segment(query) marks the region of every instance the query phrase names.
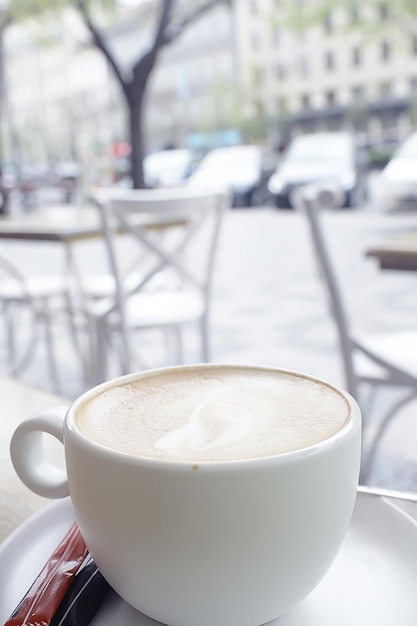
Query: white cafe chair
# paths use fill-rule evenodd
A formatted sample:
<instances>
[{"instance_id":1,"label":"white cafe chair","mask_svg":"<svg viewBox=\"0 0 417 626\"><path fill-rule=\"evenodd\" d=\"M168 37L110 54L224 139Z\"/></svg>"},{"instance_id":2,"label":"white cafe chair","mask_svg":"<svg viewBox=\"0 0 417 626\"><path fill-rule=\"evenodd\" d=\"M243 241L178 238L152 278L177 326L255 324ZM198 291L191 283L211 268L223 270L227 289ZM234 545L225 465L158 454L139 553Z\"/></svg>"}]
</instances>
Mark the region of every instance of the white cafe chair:
<instances>
[{"instance_id":1,"label":"white cafe chair","mask_svg":"<svg viewBox=\"0 0 417 626\"><path fill-rule=\"evenodd\" d=\"M344 192L338 185L332 182L321 182L301 187L294 192L292 198L295 208L304 212L310 227L311 237L321 276L327 289L331 311L337 328L344 368L347 390L357 399L363 413L364 435L366 435L367 417L376 393L384 387L399 388L404 392L400 398L396 396L394 402L387 406L384 414L380 415L375 429L366 449L366 455L362 460L361 481L366 481L375 453L384 434L391 421L407 403L417 398L417 331L401 331L366 334L358 333L353 329L349 319L345 303L327 244L320 214L323 209L343 206ZM367 387L368 396L363 395Z\"/></svg>"},{"instance_id":2,"label":"white cafe chair","mask_svg":"<svg viewBox=\"0 0 417 626\"><path fill-rule=\"evenodd\" d=\"M13 377L21 377L35 357L36 349L41 344L43 332L49 373L53 390L60 393L60 385L57 360L54 347L53 328L58 314L68 312L69 302L69 293L66 278L62 275L37 275L28 277L23 275L18 268L0 255L0 311L2 318L4 330L5 358L6 372Z\"/></svg>"},{"instance_id":3,"label":"white cafe chair","mask_svg":"<svg viewBox=\"0 0 417 626\"><path fill-rule=\"evenodd\" d=\"M89 330L90 382L99 382L107 378L110 355L117 352L122 374L147 367L139 355L139 361L135 361L141 345L138 332L151 329L161 329L169 340L167 362L173 364L184 362L184 358L181 332L184 326L193 323L198 325L201 344L201 361L209 361L209 341L208 328L213 270L223 211L230 203L229 194L222 190L210 191L188 187L145 190L119 189L98 190L93 197L100 213L109 265L115 288L102 297L84 292ZM138 252L126 261L133 243Z\"/></svg>"}]
</instances>

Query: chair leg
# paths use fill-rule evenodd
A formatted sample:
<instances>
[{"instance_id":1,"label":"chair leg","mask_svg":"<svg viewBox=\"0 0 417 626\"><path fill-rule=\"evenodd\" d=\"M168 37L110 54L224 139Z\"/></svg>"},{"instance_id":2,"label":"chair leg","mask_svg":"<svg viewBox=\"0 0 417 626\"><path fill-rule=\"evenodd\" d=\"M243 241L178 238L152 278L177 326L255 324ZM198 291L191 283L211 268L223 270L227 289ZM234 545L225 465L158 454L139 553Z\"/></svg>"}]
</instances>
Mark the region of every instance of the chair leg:
<instances>
[{"instance_id":1,"label":"chair leg","mask_svg":"<svg viewBox=\"0 0 417 626\"><path fill-rule=\"evenodd\" d=\"M10 337L11 341L9 345L14 355L12 357L14 362L11 368L10 373L11 376L16 377L20 376L24 370L28 367L34 355L37 344L39 339L40 325L41 322L38 314L34 312L31 332L31 336L29 344L21 359L17 363L17 358L16 353L14 337L15 336ZM9 321L9 332L14 335L14 322L11 318Z\"/></svg>"},{"instance_id":2,"label":"chair leg","mask_svg":"<svg viewBox=\"0 0 417 626\"><path fill-rule=\"evenodd\" d=\"M383 419L379 423L377 429L369 446L366 458L362 460L360 476L360 482L366 484L367 479L378 447L391 420L396 413L414 399L417 399L417 389L413 389L412 392L401 398L393 405Z\"/></svg>"},{"instance_id":3,"label":"chair leg","mask_svg":"<svg viewBox=\"0 0 417 626\"><path fill-rule=\"evenodd\" d=\"M131 348L127 334L127 332L122 330L119 334L119 353L121 369L122 374L126 374L130 373L132 369L131 356Z\"/></svg>"},{"instance_id":4,"label":"chair leg","mask_svg":"<svg viewBox=\"0 0 417 626\"><path fill-rule=\"evenodd\" d=\"M50 313L49 305L48 301L44 301L44 325L48 365L53 388L56 393L60 393L60 383L58 375L58 368L55 356L54 344L52 328L52 317Z\"/></svg>"},{"instance_id":5,"label":"chair leg","mask_svg":"<svg viewBox=\"0 0 417 626\"><path fill-rule=\"evenodd\" d=\"M208 363L210 359L209 350L208 327L208 320L205 314L200 321L201 330L200 328L201 333L202 357L202 362Z\"/></svg>"},{"instance_id":6,"label":"chair leg","mask_svg":"<svg viewBox=\"0 0 417 626\"><path fill-rule=\"evenodd\" d=\"M94 384L98 384L107 380L108 372L108 347L109 339L105 322L97 318L95 326L95 362L94 367L95 371L94 373L95 379Z\"/></svg>"},{"instance_id":7,"label":"chair leg","mask_svg":"<svg viewBox=\"0 0 417 626\"><path fill-rule=\"evenodd\" d=\"M370 414L372 410L372 408L375 403L376 398L378 391L380 388L380 386L376 384L371 384L370 386L369 384L369 389L367 395L365 407L363 411L364 415Z\"/></svg>"},{"instance_id":8,"label":"chair leg","mask_svg":"<svg viewBox=\"0 0 417 626\"><path fill-rule=\"evenodd\" d=\"M84 383L87 388L94 386L97 381L97 364L98 360L97 353L97 335L96 320L88 315L85 316L85 353L82 354L84 375Z\"/></svg>"},{"instance_id":9,"label":"chair leg","mask_svg":"<svg viewBox=\"0 0 417 626\"><path fill-rule=\"evenodd\" d=\"M13 312L9 309L11 309L12 305L11 303L5 303L3 313L4 317L6 337L7 351L7 359L9 370L11 375L15 375L15 371L17 368L16 341L15 334L15 326L13 316Z\"/></svg>"},{"instance_id":10,"label":"chair leg","mask_svg":"<svg viewBox=\"0 0 417 626\"><path fill-rule=\"evenodd\" d=\"M87 351L84 350L83 342L81 337L83 333L86 333L86 329L85 326L89 324L84 318L82 313L77 311L73 304L72 300L69 294L66 294L65 297L68 315L67 320L68 321L69 333L75 354L79 359L81 363L82 372L81 374L82 378L88 385L90 381L89 378L90 374L89 370L90 360L90 346L87 347ZM87 336L89 336L88 329L87 329Z\"/></svg>"}]
</instances>

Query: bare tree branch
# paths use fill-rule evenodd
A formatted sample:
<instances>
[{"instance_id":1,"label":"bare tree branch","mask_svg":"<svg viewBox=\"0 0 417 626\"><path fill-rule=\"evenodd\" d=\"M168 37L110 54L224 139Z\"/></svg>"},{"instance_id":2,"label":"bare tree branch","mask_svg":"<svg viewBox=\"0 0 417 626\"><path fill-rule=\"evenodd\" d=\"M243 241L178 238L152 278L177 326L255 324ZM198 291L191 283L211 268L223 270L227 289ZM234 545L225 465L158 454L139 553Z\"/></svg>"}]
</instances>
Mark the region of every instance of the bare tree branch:
<instances>
[{"instance_id":1,"label":"bare tree branch","mask_svg":"<svg viewBox=\"0 0 417 626\"><path fill-rule=\"evenodd\" d=\"M155 35L149 51L142 55L133 66L134 81L139 75L146 82L149 75L156 62L157 55L162 46L165 45L165 33L170 22L174 5L174 0L163 0L163 4L157 24Z\"/></svg>"},{"instance_id":2,"label":"bare tree branch","mask_svg":"<svg viewBox=\"0 0 417 626\"><path fill-rule=\"evenodd\" d=\"M152 48L157 51L165 43L166 31L171 19L172 11L174 4L173 0L164 0L163 5L158 23L158 27L155 35L154 42Z\"/></svg>"},{"instance_id":3,"label":"bare tree branch","mask_svg":"<svg viewBox=\"0 0 417 626\"><path fill-rule=\"evenodd\" d=\"M144 186L143 157L144 146L143 115L145 96L149 79L156 65L161 49L181 35L183 31L216 5L222 4L231 5L234 0L200 0L200 6L189 13L181 19L175 20L174 10L176 5L176 0L161 0L160 11L157 17L155 31L150 46L145 53L141 52L140 56L131 67L131 71L127 76L123 75L122 70L101 31L94 23L90 15L89 0L74 0L75 5L79 11L86 26L92 36L92 42L104 55L115 75L120 85L126 99L128 107L128 129L132 148L130 160L132 181L135 188L140 188Z\"/></svg>"},{"instance_id":4,"label":"bare tree branch","mask_svg":"<svg viewBox=\"0 0 417 626\"><path fill-rule=\"evenodd\" d=\"M189 25L196 21L217 4L225 4L230 6L232 4L232 0L207 0L194 11L189 14L182 20L177 23L172 25L169 31L165 30L163 45L167 44L178 38Z\"/></svg>"},{"instance_id":5,"label":"bare tree branch","mask_svg":"<svg viewBox=\"0 0 417 626\"><path fill-rule=\"evenodd\" d=\"M112 68L119 83L125 95L127 95L126 82L118 65L114 56L110 50L103 36L97 27L92 21L86 4L83 0L76 0L75 4L78 8L86 25L92 36L93 42L101 51Z\"/></svg>"}]
</instances>

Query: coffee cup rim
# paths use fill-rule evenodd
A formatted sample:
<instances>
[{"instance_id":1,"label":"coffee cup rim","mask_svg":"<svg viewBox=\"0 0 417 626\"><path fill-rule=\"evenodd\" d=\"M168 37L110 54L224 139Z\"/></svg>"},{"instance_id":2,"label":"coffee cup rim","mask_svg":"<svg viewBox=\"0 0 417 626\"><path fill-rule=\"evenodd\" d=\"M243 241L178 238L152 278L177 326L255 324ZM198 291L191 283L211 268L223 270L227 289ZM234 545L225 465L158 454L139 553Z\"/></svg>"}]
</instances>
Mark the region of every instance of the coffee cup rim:
<instances>
[{"instance_id":1,"label":"coffee cup rim","mask_svg":"<svg viewBox=\"0 0 417 626\"><path fill-rule=\"evenodd\" d=\"M248 464L252 467L257 464L263 465L267 463L287 463L290 459L294 459L320 453L324 448L331 447L361 425L361 413L358 403L350 393L325 380L307 373L286 368L267 366L256 364L222 363L197 363L192 364L155 368L127 374L101 383L89 389L75 399L69 407L65 417L65 431L75 437L84 446L101 454L126 463L172 469L177 469L188 467L195 469L205 468L210 469L243 466ZM136 455L105 446L88 438L76 424L75 416L79 408L91 398L109 389L142 379L157 376L162 373L194 371L199 369L207 370L218 369L256 370L300 377L326 386L335 392L345 400L348 408L348 414L345 422L336 432L316 443L294 450L261 456L256 456L237 459L192 461L194 460L173 460Z\"/></svg>"}]
</instances>

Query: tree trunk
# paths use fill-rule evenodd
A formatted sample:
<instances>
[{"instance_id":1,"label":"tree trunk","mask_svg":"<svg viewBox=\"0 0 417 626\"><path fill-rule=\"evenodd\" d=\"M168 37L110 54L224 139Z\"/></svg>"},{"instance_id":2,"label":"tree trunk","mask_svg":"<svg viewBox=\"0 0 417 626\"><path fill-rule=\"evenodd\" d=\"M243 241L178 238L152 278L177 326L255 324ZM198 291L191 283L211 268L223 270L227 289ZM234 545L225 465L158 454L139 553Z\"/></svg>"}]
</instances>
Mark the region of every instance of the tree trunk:
<instances>
[{"instance_id":1,"label":"tree trunk","mask_svg":"<svg viewBox=\"0 0 417 626\"><path fill-rule=\"evenodd\" d=\"M130 172L134 189L138 189L145 188L145 184L143 166L144 148L143 125L143 96L136 94L136 97L127 99L128 107L128 123L129 139L131 147Z\"/></svg>"}]
</instances>

